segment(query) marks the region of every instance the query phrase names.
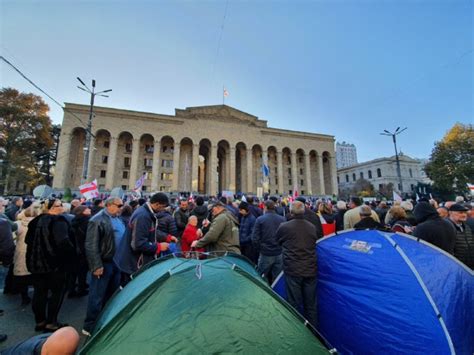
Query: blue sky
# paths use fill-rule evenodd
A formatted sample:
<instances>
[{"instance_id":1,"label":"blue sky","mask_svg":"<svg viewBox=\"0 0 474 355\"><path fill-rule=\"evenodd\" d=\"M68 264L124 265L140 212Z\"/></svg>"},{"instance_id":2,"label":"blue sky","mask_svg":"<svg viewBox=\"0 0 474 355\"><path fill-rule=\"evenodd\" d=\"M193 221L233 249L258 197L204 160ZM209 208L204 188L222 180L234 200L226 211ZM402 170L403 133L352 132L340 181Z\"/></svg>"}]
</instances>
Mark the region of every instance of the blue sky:
<instances>
[{"instance_id":1,"label":"blue sky","mask_svg":"<svg viewBox=\"0 0 474 355\"><path fill-rule=\"evenodd\" d=\"M472 123L474 107L473 86L473 2L468 0L418 1L404 0L382 1L337 0L331 1L12 1L0 0L0 52L60 102L89 103L88 95L76 88L78 75L89 84L94 77L100 90L114 89L109 98L97 98L96 105L167 114L174 114L174 108L221 104L223 84L230 94L225 103L266 120L271 127L299 130L335 135L338 141L347 141L357 145L359 162L393 154L391 138L379 135L384 129L395 130L397 126L409 127L398 139L399 146L406 155L427 158L435 144L455 122ZM40 93L4 63L0 63L0 84L28 92ZM62 110L45 98L51 108L51 119L57 123L62 121Z\"/></svg>"}]
</instances>

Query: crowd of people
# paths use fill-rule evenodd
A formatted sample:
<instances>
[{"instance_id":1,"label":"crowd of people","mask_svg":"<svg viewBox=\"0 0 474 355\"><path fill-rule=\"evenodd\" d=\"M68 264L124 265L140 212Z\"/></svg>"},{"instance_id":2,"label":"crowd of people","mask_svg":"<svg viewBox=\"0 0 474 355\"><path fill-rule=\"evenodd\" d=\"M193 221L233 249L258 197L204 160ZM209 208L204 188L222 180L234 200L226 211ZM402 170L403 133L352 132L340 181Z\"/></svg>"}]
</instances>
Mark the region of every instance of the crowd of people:
<instances>
[{"instance_id":1,"label":"crowd of people","mask_svg":"<svg viewBox=\"0 0 474 355\"><path fill-rule=\"evenodd\" d=\"M311 324L317 327L316 300L317 264L315 254L315 241L330 234L349 229L370 229L406 233L432 244L457 258L469 268L474 270L474 209L460 197L442 204L434 200L404 201L389 203L385 201L365 203L358 197L351 198L349 202L300 197L290 200L274 196L263 199L249 196L236 200L230 196L217 198L201 196L178 199L176 205L170 204L169 197L163 193L156 193L149 197L125 201L119 197L111 197L89 201L74 199L69 204L55 197L45 200L24 199L17 197L7 200L0 198L0 263L8 269L3 293L20 294L22 306L31 303L35 321L34 330L46 334L56 333L55 338L42 335L17 346L43 347L69 337L77 347L78 334L74 329L59 321L58 317L64 297L89 297L82 332L86 336L90 336L101 311L118 287L125 287L134 272L163 255L174 253L186 258L208 258L230 253L242 254L255 264L258 272L270 284L284 270L289 303L296 308L302 304L304 315ZM29 298L29 289L33 287L33 299ZM7 336L2 334L0 341L4 341Z\"/></svg>"}]
</instances>

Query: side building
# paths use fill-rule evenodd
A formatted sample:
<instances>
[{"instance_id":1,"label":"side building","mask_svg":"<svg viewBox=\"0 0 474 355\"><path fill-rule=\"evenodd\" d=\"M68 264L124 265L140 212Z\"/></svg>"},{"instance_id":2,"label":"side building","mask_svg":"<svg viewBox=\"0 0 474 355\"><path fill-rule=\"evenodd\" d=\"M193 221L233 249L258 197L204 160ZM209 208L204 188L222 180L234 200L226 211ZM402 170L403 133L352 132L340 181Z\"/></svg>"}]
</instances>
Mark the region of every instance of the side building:
<instances>
[{"instance_id":1,"label":"side building","mask_svg":"<svg viewBox=\"0 0 474 355\"><path fill-rule=\"evenodd\" d=\"M338 185L340 190L351 189L359 178L368 180L373 185L375 190L380 190L391 183L396 191L400 191L399 181L397 173L397 166L395 156L376 159L354 165L346 168L338 169ZM402 194L412 194L415 190L416 185L420 182L426 183L426 176L422 169L423 165L417 160L405 155L399 155L400 166L403 186Z\"/></svg>"},{"instance_id":2,"label":"side building","mask_svg":"<svg viewBox=\"0 0 474 355\"><path fill-rule=\"evenodd\" d=\"M273 194L291 194L296 187L301 195L337 195L336 166L334 136L304 132L292 131L267 127L267 121L225 105L176 109L174 116L100 107L94 107L91 148L87 181L97 180L100 191L109 191L116 186L128 191L133 188L138 177L145 176L143 191L165 191L169 192L190 191L212 195L224 190L233 192L256 193L258 188L263 186L262 164L265 159L269 168L269 181L264 191ZM88 119L90 106L66 103L53 188L61 189L77 189L81 182L86 132L84 124Z\"/></svg>"},{"instance_id":3,"label":"side building","mask_svg":"<svg viewBox=\"0 0 474 355\"><path fill-rule=\"evenodd\" d=\"M337 169L345 168L346 167L355 165L358 163L357 158L357 150L355 145L347 143L343 141L342 143L336 142L336 163Z\"/></svg>"}]
</instances>

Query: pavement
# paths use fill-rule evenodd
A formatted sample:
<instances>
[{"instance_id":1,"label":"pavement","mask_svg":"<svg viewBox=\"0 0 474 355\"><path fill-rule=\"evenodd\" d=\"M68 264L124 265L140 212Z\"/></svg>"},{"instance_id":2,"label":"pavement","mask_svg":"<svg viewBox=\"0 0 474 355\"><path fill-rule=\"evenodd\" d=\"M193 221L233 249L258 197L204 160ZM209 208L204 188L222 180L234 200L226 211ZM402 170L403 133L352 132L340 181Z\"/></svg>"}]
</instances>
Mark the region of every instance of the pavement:
<instances>
[{"instance_id":1,"label":"pavement","mask_svg":"<svg viewBox=\"0 0 474 355\"><path fill-rule=\"evenodd\" d=\"M4 310L3 316L0 316L0 333L7 334L8 338L5 342L0 343L0 351L27 339L41 333L34 331L35 323L34 316L32 311L31 304L27 306L21 306L21 295L7 295L3 294L4 279L8 270L0 266L0 309ZM81 336L81 342L80 347L84 344L86 337L81 334L83 322L86 314L87 302L88 297L86 297L68 299L66 295L57 319L62 323L66 323L75 328ZM33 287L30 287L28 296L33 297Z\"/></svg>"}]
</instances>

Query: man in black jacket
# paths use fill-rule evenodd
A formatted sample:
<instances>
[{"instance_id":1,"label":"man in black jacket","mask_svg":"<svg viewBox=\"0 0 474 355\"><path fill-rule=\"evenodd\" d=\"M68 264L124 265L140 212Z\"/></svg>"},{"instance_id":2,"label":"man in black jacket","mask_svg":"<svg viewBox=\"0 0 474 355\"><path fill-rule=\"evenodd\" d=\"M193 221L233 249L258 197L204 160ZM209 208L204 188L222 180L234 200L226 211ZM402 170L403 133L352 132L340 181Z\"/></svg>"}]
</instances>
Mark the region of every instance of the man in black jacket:
<instances>
[{"instance_id":1,"label":"man in black jacket","mask_svg":"<svg viewBox=\"0 0 474 355\"><path fill-rule=\"evenodd\" d=\"M175 236L179 239L181 239L183 233L188 221L189 216L188 205L188 200L184 199L180 201L180 203L179 208L174 212L173 217L174 217L177 229L177 233Z\"/></svg>"},{"instance_id":2,"label":"man in black jacket","mask_svg":"<svg viewBox=\"0 0 474 355\"><path fill-rule=\"evenodd\" d=\"M454 204L449 209L449 220L456 229L456 238L454 252L454 256L462 262L472 270L474 270L474 233L470 226L466 224L469 209L460 204Z\"/></svg>"},{"instance_id":3,"label":"man in black jacket","mask_svg":"<svg viewBox=\"0 0 474 355\"><path fill-rule=\"evenodd\" d=\"M296 201L291 205L292 220L281 224L276 233L276 238L282 247L283 263L283 269L285 276L288 301L296 310L303 304L304 314L308 321L315 326L317 326L316 303L316 278L317 274L316 253L315 248L318 237L316 227L308 221L304 219L305 207L301 201Z\"/></svg>"},{"instance_id":4,"label":"man in black jacket","mask_svg":"<svg viewBox=\"0 0 474 355\"><path fill-rule=\"evenodd\" d=\"M317 235L318 240L319 239L323 237L323 232L321 223L320 219L316 214L316 213L309 208L305 206L306 202L305 198L301 196L300 196L296 198L297 199L295 200L301 202L305 208L304 213L304 219L308 221L315 226ZM292 219L293 217L294 216L289 216L288 220Z\"/></svg>"},{"instance_id":5,"label":"man in black jacket","mask_svg":"<svg viewBox=\"0 0 474 355\"><path fill-rule=\"evenodd\" d=\"M367 230L365 229L373 230L377 230L388 231L388 229L386 228L380 223L376 221L372 218L372 210L369 206L365 205L361 205L359 209L359 213L361 220L354 225L354 229L357 230Z\"/></svg>"},{"instance_id":6,"label":"man in black jacket","mask_svg":"<svg viewBox=\"0 0 474 355\"><path fill-rule=\"evenodd\" d=\"M449 221L441 218L435 208L428 202L420 202L415 206L414 213L417 223L418 223L413 233L414 237L422 239L440 248L453 255L454 253L454 249L456 236L455 229Z\"/></svg>"},{"instance_id":7,"label":"man in black jacket","mask_svg":"<svg viewBox=\"0 0 474 355\"><path fill-rule=\"evenodd\" d=\"M271 284L281 272L282 268L282 250L275 237L276 236L276 232L280 225L286 221L284 217L276 213L276 208L274 200L267 200L265 203L264 215L257 218L254 227L252 235L252 242L254 247L259 253L257 270L260 275L264 274L269 282Z\"/></svg>"},{"instance_id":8,"label":"man in black jacket","mask_svg":"<svg viewBox=\"0 0 474 355\"><path fill-rule=\"evenodd\" d=\"M118 216L123 203L121 199L112 197L106 200L104 209L103 209L91 218L88 224L85 246L86 257L92 275L90 286L87 313L82 333L89 336L95 325L97 318L103 307L108 300L120 285L120 281L121 273L114 261L116 246L125 233L125 226L122 221Z\"/></svg>"},{"instance_id":9,"label":"man in black jacket","mask_svg":"<svg viewBox=\"0 0 474 355\"><path fill-rule=\"evenodd\" d=\"M10 225L8 221L0 218L0 265L7 267L12 263L14 255L15 250L15 246L12 234L12 230ZM0 342L7 340L7 335L4 334L0 334Z\"/></svg>"}]
</instances>

